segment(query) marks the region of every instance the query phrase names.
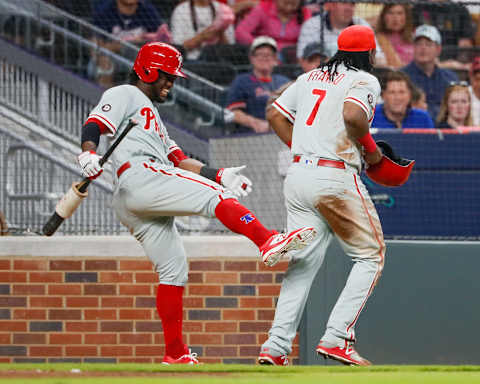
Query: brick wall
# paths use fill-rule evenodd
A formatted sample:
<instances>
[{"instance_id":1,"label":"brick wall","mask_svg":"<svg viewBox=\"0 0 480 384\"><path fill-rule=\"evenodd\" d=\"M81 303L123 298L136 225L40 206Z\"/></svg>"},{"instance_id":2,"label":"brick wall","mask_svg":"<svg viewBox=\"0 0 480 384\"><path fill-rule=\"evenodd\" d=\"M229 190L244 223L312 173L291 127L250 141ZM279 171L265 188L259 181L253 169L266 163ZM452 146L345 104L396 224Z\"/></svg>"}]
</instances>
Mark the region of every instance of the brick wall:
<instances>
[{"instance_id":1,"label":"brick wall","mask_svg":"<svg viewBox=\"0 0 480 384\"><path fill-rule=\"evenodd\" d=\"M0 258L0 362L160 362L164 353L162 327L155 308L156 276L149 261L141 258L75 259L42 257L23 258L17 256ZM274 313L275 304L286 263L268 269L252 258L216 259L191 259L189 280L184 297L184 326L185 340L204 362L243 363L254 364L260 347L266 338ZM298 360L298 336L291 357Z\"/></svg>"}]
</instances>

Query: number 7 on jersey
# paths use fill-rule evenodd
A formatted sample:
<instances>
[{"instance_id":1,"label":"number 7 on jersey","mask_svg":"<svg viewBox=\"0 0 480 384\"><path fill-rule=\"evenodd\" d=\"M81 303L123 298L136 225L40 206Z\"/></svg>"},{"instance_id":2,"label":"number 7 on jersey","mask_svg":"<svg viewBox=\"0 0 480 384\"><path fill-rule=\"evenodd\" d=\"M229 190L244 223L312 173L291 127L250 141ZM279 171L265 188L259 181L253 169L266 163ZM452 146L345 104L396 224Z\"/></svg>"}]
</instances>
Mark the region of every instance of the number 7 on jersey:
<instances>
[{"instance_id":1,"label":"number 7 on jersey","mask_svg":"<svg viewBox=\"0 0 480 384\"><path fill-rule=\"evenodd\" d=\"M313 89L312 92L313 95L317 95L319 97L318 98L306 122L307 126L311 126L317 114L320 105L326 95L326 91L325 90L317 89Z\"/></svg>"}]
</instances>

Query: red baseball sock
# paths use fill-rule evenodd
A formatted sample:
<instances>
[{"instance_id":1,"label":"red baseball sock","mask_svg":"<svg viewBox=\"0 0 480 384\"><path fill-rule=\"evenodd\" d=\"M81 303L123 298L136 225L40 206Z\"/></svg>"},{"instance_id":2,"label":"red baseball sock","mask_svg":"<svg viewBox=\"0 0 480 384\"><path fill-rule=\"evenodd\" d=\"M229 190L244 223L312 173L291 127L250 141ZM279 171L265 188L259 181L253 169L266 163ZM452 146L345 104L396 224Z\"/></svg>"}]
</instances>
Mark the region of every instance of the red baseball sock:
<instances>
[{"instance_id":1,"label":"red baseball sock","mask_svg":"<svg viewBox=\"0 0 480 384\"><path fill-rule=\"evenodd\" d=\"M236 199L227 199L220 202L215 209L215 215L227 228L236 233L242 234L251 240L259 247L265 243L272 235L278 232L266 229L260 221L255 217L253 213L241 204Z\"/></svg>"},{"instance_id":2,"label":"red baseball sock","mask_svg":"<svg viewBox=\"0 0 480 384\"><path fill-rule=\"evenodd\" d=\"M183 341L182 336L183 309L183 296L184 286L179 286L159 284L157 292L156 304L158 313L162 322L163 329L166 348L165 354L176 359L189 352Z\"/></svg>"}]
</instances>

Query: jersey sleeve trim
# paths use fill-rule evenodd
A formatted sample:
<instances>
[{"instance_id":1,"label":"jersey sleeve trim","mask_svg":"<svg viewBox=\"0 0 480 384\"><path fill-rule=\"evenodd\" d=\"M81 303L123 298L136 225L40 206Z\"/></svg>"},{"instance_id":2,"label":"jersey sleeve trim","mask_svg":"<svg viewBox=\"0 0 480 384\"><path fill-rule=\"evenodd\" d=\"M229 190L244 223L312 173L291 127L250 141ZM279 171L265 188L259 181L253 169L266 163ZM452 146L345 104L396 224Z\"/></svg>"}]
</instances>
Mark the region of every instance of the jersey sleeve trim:
<instances>
[{"instance_id":1,"label":"jersey sleeve trim","mask_svg":"<svg viewBox=\"0 0 480 384\"><path fill-rule=\"evenodd\" d=\"M234 102L230 104L225 108L231 110L239 108L246 108L246 103L244 102Z\"/></svg>"},{"instance_id":2,"label":"jersey sleeve trim","mask_svg":"<svg viewBox=\"0 0 480 384\"><path fill-rule=\"evenodd\" d=\"M89 117L86 121L84 125L87 125L88 123L92 123L96 124L99 128L100 132L100 134L106 134L110 133L110 129L101 121L98 118L94 117Z\"/></svg>"},{"instance_id":3,"label":"jersey sleeve trim","mask_svg":"<svg viewBox=\"0 0 480 384\"><path fill-rule=\"evenodd\" d=\"M169 152L168 156L167 156L169 160L173 163L175 167L178 167L179 163L184 160L188 158L178 146L170 147L172 148L176 148Z\"/></svg>"},{"instance_id":4,"label":"jersey sleeve trim","mask_svg":"<svg viewBox=\"0 0 480 384\"><path fill-rule=\"evenodd\" d=\"M369 110L364 103L360 100L356 98L352 97L348 97L344 99L344 102L352 102L356 104L361 107L364 111L366 114L368 118L369 115Z\"/></svg>"},{"instance_id":5,"label":"jersey sleeve trim","mask_svg":"<svg viewBox=\"0 0 480 384\"><path fill-rule=\"evenodd\" d=\"M97 114L92 114L89 116L89 120L91 118L95 118L101 121L101 122L105 124L105 125L112 134L116 134L115 133L117 129L116 128L108 119L101 115Z\"/></svg>"},{"instance_id":6,"label":"jersey sleeve trim","mask_svg":"<svg viewBox=\"0 0 480 384\"><path fill-rule=\"evenodd\" d=\"M274 101L272 105L274 107L284 116L293 124L295 121L295 116L292 114L282 106L276 101Z\"/></svg>"},{"instance_id":7,"label":"jersey sleeve trim","mask_svg":"<svg viewBox=\"0 0 480 384\"><path fill-rule=\"evenodd\" d=\"M169 147L167 155L168 155L173 152L177 150L181 150L181 148L177 145L173 145Z\"/></svg>"}]
</instances>

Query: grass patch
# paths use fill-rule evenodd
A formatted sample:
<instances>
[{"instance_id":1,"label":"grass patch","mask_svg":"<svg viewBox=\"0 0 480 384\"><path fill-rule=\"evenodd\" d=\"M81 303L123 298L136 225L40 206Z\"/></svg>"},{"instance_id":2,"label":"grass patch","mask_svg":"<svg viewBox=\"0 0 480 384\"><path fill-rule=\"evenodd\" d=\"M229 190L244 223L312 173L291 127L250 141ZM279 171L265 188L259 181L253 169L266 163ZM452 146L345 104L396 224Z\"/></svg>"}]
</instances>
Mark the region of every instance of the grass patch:
<instances>
[{"instance_id":1,"label":"grass patch","mask_svg":"<svg viewBox=\"0 0 480 384\"><path fill-rule=\"evenodd\" d=\"M18 364L0 364L0 384L143 384L282 384L437 384L469 384L480 383L480 366L384 366L362 367L330 366L304 366L278 367L251 365L237 365L209 364L198 366L163 366L158 364ZM79 374L69 373L73 368L82 370Z\"/></svg>"},{"instance_id":2,"label":"grass patch","mask_svg":"<svg viewBox=\"0 0 480 384\"><path fill-rule=\"evenodd\" d=\"M341 365L337 366L291 366L287 367L252 365L228 364L206 364L193 366L191 365L175 365L167 366L160 364L149 364L127 363L112 364L92 363L52 363L48 364L28 363L18 363L10 364L0 363L0 375L5 371L18 371L35 370L61 372L67 372L73 369L81 369L82 371L101 372L130 372L147 373L170 372L197 372L240 373L273 373L281 375L283 374L304 373L356 373L401 372L480 372L480 365L432 365L428 366L406 365L379 365L368 367L350 367Z\"/></svg>"}]
</instances>

